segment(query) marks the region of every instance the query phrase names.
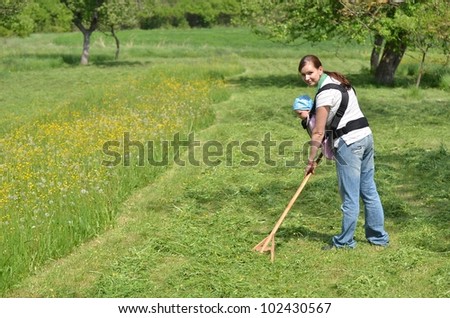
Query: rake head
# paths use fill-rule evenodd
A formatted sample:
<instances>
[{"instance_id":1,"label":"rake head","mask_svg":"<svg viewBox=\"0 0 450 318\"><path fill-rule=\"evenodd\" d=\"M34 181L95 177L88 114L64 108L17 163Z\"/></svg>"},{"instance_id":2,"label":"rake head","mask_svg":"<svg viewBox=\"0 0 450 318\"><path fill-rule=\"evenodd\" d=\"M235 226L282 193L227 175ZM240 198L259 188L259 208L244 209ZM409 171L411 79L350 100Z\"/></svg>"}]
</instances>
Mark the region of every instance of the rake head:
<instances>
[{"instance_id":1,"label":"rake head","mask_svg":"<svg viewBox=\"0 0 450 318\"><path fill-rule=\"evenodd\" d=\"M275 256L275 236L271 234L270 234L253 248L253 250L263 253L269 251L270 251L271 256L271 260L273 263Z\"/></svg>"}]
</instances>

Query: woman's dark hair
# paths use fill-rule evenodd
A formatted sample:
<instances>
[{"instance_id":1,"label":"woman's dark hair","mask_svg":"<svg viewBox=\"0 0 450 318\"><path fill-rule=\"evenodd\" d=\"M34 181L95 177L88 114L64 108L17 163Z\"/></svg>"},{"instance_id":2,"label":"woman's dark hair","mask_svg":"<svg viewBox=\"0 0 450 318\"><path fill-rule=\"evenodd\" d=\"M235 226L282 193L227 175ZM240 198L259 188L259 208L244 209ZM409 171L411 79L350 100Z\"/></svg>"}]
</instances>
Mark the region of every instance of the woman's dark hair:
<instances>
[{"instance_id":1,"label":"woman's dark hair","mask_svg":"<svg viewBox=\"0 0 450 318\"><path fill-rule=\"evenodd\" d=\"M322 64L318 57L314 55L306 55L300 60L298 69L299 73L301 73L301 69L307 64L305 63L312 63L316 69L322 66ZM339 81L345 88L349 89L351 88L351 84L349 80L342 74L337 72L325 71L324 69L324 73L333 78Z\"/></svg>"}]
</instances>

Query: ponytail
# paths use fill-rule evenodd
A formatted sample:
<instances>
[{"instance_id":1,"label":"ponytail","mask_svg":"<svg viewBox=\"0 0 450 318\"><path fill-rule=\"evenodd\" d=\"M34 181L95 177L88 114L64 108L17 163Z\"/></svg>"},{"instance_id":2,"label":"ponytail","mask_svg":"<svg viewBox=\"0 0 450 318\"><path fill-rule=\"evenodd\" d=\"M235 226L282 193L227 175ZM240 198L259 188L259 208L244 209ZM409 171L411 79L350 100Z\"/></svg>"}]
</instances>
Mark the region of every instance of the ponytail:
<instances>
[{"instance_id":1,"label":"ponytail","mask_svg":"<svg viewBox=\"0 0 450 318\"><path fill-rule=\"evenodd\" d=\"M342 74L337 72L325 71L324 69L324 73L336 80L340 82L342 86L344 86L348 91L351 87L351 84L349 80Z\"/></svg>"}]
</instances>

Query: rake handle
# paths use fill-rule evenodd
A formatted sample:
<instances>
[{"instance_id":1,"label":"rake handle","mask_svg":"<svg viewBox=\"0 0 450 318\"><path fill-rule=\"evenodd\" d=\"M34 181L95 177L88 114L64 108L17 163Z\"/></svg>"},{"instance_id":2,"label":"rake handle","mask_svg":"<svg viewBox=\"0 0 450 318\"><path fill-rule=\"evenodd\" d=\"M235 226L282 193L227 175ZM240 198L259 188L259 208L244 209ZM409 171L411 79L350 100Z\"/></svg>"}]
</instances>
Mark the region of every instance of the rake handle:
<instances>
[{"instance_id":1,"label":"rake handle","mask_svg":"<svg viewBox=\"0 0 450 318\"><path fill-rule=\"evenodd\" d=\"M302 182L294 195L290 201L282 214L269 235L265 240L264 244L261 248L261 252L265 251L270 241L274 240L274 237L278 229L281 225L290 210L300 194L308 181L312 174L308 173L304 178ZM316 160L316 164L318 165L323 156L322 152Z\"/></svg>"},{"instance_id":2,"label":"rake handle","mask_svg":"<svg viewBox=\"0 0 450 318\"><path fill-rule=\"evenodd\" d=\"M304 177L303 181L292 198L282 214L275 225L268 237L268 238L262 248L263 252L265 250L270 241L270 238L273 238L290 210L308 181L311 175L310 173Z\"/></svg>"}]
</instances>

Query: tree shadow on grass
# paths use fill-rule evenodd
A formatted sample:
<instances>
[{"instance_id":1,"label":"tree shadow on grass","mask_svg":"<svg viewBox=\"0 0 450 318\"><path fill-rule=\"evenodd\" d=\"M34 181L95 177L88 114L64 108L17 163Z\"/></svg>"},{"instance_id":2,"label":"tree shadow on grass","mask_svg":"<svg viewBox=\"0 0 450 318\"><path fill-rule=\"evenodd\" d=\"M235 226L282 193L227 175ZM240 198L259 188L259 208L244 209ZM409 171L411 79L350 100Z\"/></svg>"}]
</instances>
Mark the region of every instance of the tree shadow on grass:
<instances>
[{"instance_id":1,"label":"tree shadow on grass","mask_svg":"<svg viewBox=\"0 0 450 318\"><path fill-rule=\"evenodd\" d=\"M295 69L292 74L280 75L258 76L241 76L228 80L228 84L238 85L247 88L263 88L267 87L290 88L295 88L307 85L302 80L295 72ZM410 88L414 86L416 79L410 76L396 76L395 81L392 85L382 85L377 83L373 75L368 72L362 72L360 73L350 73L345 75L355 87L356 89L361 88L380 88L387 87ZM420 85L421 89L439 87L440 78L444 75L436 76L425 76Z\"/></svg>"},{"instance_id":2,"label":"tree shadow on grass","mask_svg":"<svg viewBox=\"0 0 450 318\"><path fill-rule=\"evenodd\" d=\"M289 74L285 75L280 75L258 76L240 76L236 78L228 79L227 83L241 86L247 88L262 87L260 88L268 87L291 88L297 87L303 83L300 81L299 77L294 74Z\"/></svg>"},{"instance_id":3,"label":"tree shadow on grass","mask_svg":"<svg viewBox=\"0 0 450 318\"><path fill-rule=\"evenodd\" d=\"M378 168L380 168L378 173L384 175L391 180L390 188L399 188L400 196L396 193L387 193L386 196L391 196L397 201L403 201L412 206L420 206L423 211L428 214L427 222L431 223L435 221L437 226L442 226L444 221L450 221L447 203L450 196L448 190L450 183L450 165L448 159L448 152L443 145L439 148L434 150L429 150L418 148L413 148L395 154L391 153L377 153ZM409 212L403 209L389 216L393 217L404 218L414 216ZM386 182L386 187L390 185Z\"/></svg>"},{"instance_id":4,"label":"tree shadow on grass","mask_svg":"<svg viewBox=\"0 0 450 318\"><path fill-rule=\"evenodd\" d=\"M142 66L151 63L147 61L138 61L124 60L116 59L110 55L92 55L89 60L89 64L92 65L104 67L111 67L134 66ZM65 63L74 66L80 65L80 55L67 55L64 59Z\"/></svg>"},{"instance_id":5,"label":"tree shadow on grass","mask_svg":"<svg viewBox=\"0 0 450 318\"><path fill-rule=\"evenodd\" d=\"M306 85L300 77L295 72L284 75L255 76L241 76L227 80L231 84L238 85L249 88L254 87L270 87L289 88L306 87ZM374 87L381 86L376 84L375 80L372 75L364 73L357 73L353 74L346 74L350 81L357 87Z\"/></svg>"},{"instance_id":6,"label":"tree shadow on grass","mask_svg":"<svg viewBox=\"0 0 450 318\"><path fill-rule=\"evenodd\" d=\"M111 67L134 66L144 66L150 64L151 64L151 62L145 61L130 61L112 60L108 60L104 61L93 61L92 64L95 65L103 67Z\"/></svg>"},{"instance_id":7,"label":"tree shadow on grass","mask_svg":"<svg viewBox=\"0 0 450 318\"><path fill-rule=\"evenodd\" d=\"M386 219L391 220L400 228L415 229L407 235L414 237L414 243L418 248L425 249L435 252L448 252L450 248L450 235L448 235L448 224L450 224L450 215L448 211L450 196L448 190L450 183L450 165L448 159L448 151L442 146L435 150L428 150L419 148L411 149L396 154L382 153L377 154L378 166L378 176L379 189L383 204Z\"/></svg>"},{"instance_id":8,"label":"tree shadow on grass","mask_svg":"<svg viewBox=\"0 0 450 318\"><path fill-rule=\"evenodd\" d=\"M36 60L47 61L51 68L55 68L66 65L67 66L76 66L80 65L81 58L81 54L68 54L48 53L43 54L21 54L18 58L22 60L27 59L32 59ZM90 56L89 61L89 65L94 65L108 67L135 66L139 66L144 65L150 62L135 61L125 60L116 60L113 55L100 54Z\"/></svg>"}]
</instances>

